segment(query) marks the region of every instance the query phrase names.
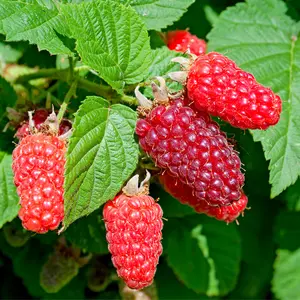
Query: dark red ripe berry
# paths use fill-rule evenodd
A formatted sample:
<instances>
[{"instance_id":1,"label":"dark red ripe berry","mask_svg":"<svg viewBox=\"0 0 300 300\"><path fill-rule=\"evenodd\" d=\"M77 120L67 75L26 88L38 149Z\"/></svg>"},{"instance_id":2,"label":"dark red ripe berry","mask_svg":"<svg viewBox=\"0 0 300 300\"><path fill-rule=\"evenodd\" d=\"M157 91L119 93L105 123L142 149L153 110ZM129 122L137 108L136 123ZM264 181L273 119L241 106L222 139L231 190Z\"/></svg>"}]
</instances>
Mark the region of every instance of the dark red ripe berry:
<instances>
[{"instance_id":1,"label":"dark red ripe berry","mask_svg":"<svg viewBox=\"0 0 300 300\"><path fill-rule=\"evenodd\" d=\"M153 280L158 262L162 251L162 247L161 243L163 222L162 221L162 208L156 203L152 197L146 195L128 196L124 194L120 194L113 200L108 201L105 205L103 211L103 215L107 232L106 238L109 244L109 250L112 255L112 261L117 270L118 275L122 278L129 287L135 289L141 289L151 284Z\"/></svg>"},{"instance_id":2,"label":"dark red ripe berry","mask_svg":"<svg viewBox=\"0 0 300 300\"><path fill-rule=\"evenodd\" d=\"M237 154L228 143L226 138L220 129L217 123L211 120L208 114L204 113L195 113L190 107L184 106L181 100L172 101L168 106L159 105L153 108L150 114L144 119L140 119L137 123L136 132L139 137L141 147L155 162L157 166L167 171L169 175L173 177L174 181L178 180L187 185L192 189L192 193L197 199L205 201L210 205L227 205L241 197L241 189L244 183L244 176L240 170L241 164L240 160Z\"/></svg>"},{"instance_id":3,"label":"dark red ripe berry","mask_svg":"<svg viewBox=\"0 0 300 300\"><path fill-rule=\"evenodd\" d=\"M197 109L205 111L228 122L233 126L243 129L266 129L270 126L276 124L279 120L282 107L281 99L278 95L274 94L272 90L263 86L256 81L253 75L242 70L231 60L223 55L215 52L211 52L197 58L192 64L189 71L186 86L189 99L194 102Z\"/></svg>"},{"instance_id":4,"label":"dark red ripe berry","mask_svg":"<svg viewBox=\"0 0 300 300\"><path fill-rule=\"evenodd\" d=\"M196 212L205 214L218 220L224 221L228 223L232 222L238 218L240 214L244 211L247 205L248 199L243 193L240 199L231 203L226 206L210 206L207 202L200 198L200 199L193 195L193 191L190 187L183 183L178 180L174 180L174 177L171 176L166 172L159 177L161 183L167 192L169 193L183 204L186 204L194 208Z\"/></svg>"},{"instance_id":5,"label":"dark red ripe berry","mask_svg":"<svg viewBox=\"0 0 300 300\"><path fill-rule=\"evenodd\" d=\"M174 50L178 52L182 52L183 53L189 50L190 50L190 53L197 55L201 55L205 53L206 51L206 43L204 40L200 39L196 36L185 30L177 30L175 31L171 31L167 33L167 45L170 50Z\"/></svg>"},{"instance_id":6,"label":"dark red ripe berry","mask_svg":"<svg viewBox=\"0 0 300 300\"><path fill-rule=\"evenodd\" d=\"M40 129L41 125L45 122L49 114L47 110L45 109L39 109L35 111L32 118L34 127L37 129ZM19 140L30 134L29 123L27 120L26 122L21 125L18 129L15 135Z\"/></svg>"},{"instance_id":7,"label":"dark red ripe berry","mask_svg":"<svg viewBox=\"0 0 300 300\"><path fill-rule=\"evenodd\" d=\"M49 112L45 109L39 109L34 112L34 113L32 118L35 129L40 130L41 126L46 120L49 115ZM19 140L30 134L29 123L29 121L27 121L21 125L18 129L15 135ZM69 120L65 119L63 119L60 124L59 127L59 131L58 135L60 135L64 134L72 128L72 124Z\"/></svg>"},{"instance_id":8,"label":"dark red ripe berry","mask_svg":"<svg viewBox=\"0 0 300 300\"><path fill-rule=\"evenodd\" d=\"M29 135L23 138L13 152L13 163L12 167L14 172L14 180L20 200L21 208L19 212L19 216L25 229L39 233L44 233L50 230L55 230L63 219L64 215L63 193L65 156L66 146L65 141L55 136L50 136L40 133L35 135Z\"/></svg>"}]
</instances>

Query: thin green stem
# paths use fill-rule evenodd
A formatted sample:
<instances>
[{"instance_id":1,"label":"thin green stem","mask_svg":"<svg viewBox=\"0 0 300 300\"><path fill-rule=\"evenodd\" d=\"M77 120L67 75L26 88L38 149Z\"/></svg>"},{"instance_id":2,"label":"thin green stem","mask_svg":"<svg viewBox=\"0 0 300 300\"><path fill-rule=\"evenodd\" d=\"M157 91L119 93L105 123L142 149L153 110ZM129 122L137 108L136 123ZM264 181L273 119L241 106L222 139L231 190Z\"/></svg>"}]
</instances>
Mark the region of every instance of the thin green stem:
<instances>
[{"instance_id":1,"label":"thin green stem","mask_svg":"<svg viewBox=\"0 0 300 300\"><path fill-rule=\"evenodd\" d=\"M43 78L47 78L55 80L59 80L67 83L71 86L73 81L77 81L77 87L86 90L95 94L96 95L101 96L109 100L114 99L121 102L125 103L129 105L138 105L138 101L134 97L127 95L119 95L109 86L102 85L98 83L93 82L83 78L77 75L77 68L73 69L73 77L70 76L71 69L66 69L61 70L55 69L41 69L34 73L24 75L17 78L15 82L17 84L21 84L26 85L30 81L34 79Z\"/></svg>"},{"instance_id":2,"label":"thin green stem","mask_svg":"<svg viewBox=\"0 0 300 300\"><path fill-rule=\"evenodd\" d=\"M121 95L120 97L120 101L125 103L129 105L133 105L138 106L138 102L136 98L131 96L125 95Z\"/></svg>"},{"instance_id":3,"label":"thin green stem","mask_svg":"<svg viewBox=\"0 0 300 300\"><path fill-rule=\"evenodd\" d=\"M57 116L58 124L60 124L61 120L62 120L66 110L67 106L70 101L71 97L75 95L77 87L77 81L75 80L72 84L64 99L64 100L61 106Z\"/></svg>"}]
</instances>

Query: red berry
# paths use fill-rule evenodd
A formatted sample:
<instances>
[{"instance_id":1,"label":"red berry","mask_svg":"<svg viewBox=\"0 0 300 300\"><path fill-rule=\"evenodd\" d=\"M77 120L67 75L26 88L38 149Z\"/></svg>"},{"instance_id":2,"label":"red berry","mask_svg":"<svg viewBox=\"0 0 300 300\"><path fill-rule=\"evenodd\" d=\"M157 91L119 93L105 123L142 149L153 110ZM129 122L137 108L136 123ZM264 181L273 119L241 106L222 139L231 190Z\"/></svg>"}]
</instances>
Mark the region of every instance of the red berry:
<instances>
[{"instance_id":1,"label":"red berry","mask_svg":"<svg viewBox=\"0 0 300 300\"><path fill-rule=\"evenodd\" d=\"M151 284L155 274L159 258L162 252L162 247L161 243L163 222L162 221L162 208L155 202L153 198L147 195L142 195L128 196L122 193L116 196L114 199L107 202L104 207L103 214L107 233L106 237L109 244L109 250L112 255L112 261L117 270L118 275L122 278L129 287L135 289L141 289Z\"/></svg>"},{"instance_id":2,"label":"red berry","mask_svg":"<svg viewBox=\"0 0 300 300\"><path fill-rule=\"evenodd\" d=\"M159 105L153 108L151 112L143 119L138 120L136 128L136 132L139 138L141 148L152 158L157 166L167 171L169 175L173 177L174 181L178 180L192 189L192 193L197 199L205 201L210 205L227 205L241 197L241 189L244 183L244 176L240 170L241 164L239 157L227 140L224 134L220 129L217 123L211 120L208 114L204 113L196 113L190 107L184 106L183 101L179 100L175 100L170 102L167 106L163 105Z\"/></svg>"},{"instance_id":3,"label":"red berry","mask_svg":"<svg viewBox=\"0 0 300 300\"><path fill-rule=\"evenodd\" d=\"M206 43L204 40L200 39L196 36L185 30L177 30L175 31L171 31L167 33L167 45L170 50L174 50L178 52L185 52L189 49L192 54L198 55L196 56L201 55L205 53L206 51Z\"/></svg>"},{"instance_id":4,"label":"red berry","mask_svg":"<svg viewBox=\"0 0 300 300\"><path fill-rule=\"evenodd\" d=\"M282 107L281 99L278 95L274 94L272 90L263 86L256 81L253 75L240 69L233 61L219 53L211 52L197 58L192 64L188 72L186 87L189 99L194 102L197 109L205 111L228 122L233 126L243 129L266 129L271 125L275 125L279 120Z\"/></svg>"},{"instance_id":5,"label":"red berry","mask_svg":"<svg viewBox=\"0 0 300 300\"><path fill-rule=\"evenodd\" d=\"M13 152L13 163L12 167L14 172L14 180L20 200L21 208L19 212L19 216L25 229L39 233L44 233L50 230L56 229L62 220L64 215L63 193L65 156L66 148L65 141L55 136L51 136L40 133L35 135L29 135L23 138Z\"/></svg>"},{"instance_id":6,"label":"red berry","mask_svg":"<svg viewBox=\"0 0 300 300\"><path fill-rule=\"evenodd\" d=\"M159 177L161 183L167 192L171 194L174 198L178 199L181 203L189 205L194 208L196 212L205 214L218 220L224 221L229 223L237 219L246 207L248 201L247 197L243 193L239 200L233 202L226 206L212 206L202 199L197 198L193 193L193 189L185 184L179 181L174 180L174 177L170 176L167 171Z\"/></svg>"}]
</instances>

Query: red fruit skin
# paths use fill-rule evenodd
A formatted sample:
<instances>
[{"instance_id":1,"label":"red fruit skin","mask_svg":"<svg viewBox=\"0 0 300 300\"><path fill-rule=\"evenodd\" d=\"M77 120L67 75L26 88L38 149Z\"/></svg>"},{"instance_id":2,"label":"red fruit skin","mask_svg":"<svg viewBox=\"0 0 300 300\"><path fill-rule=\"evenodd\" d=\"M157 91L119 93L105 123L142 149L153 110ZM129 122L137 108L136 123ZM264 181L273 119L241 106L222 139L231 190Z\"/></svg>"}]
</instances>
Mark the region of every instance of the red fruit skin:
<instances>
[{"instance_id":1,"label":"red fruit skin","mask_svg":"<svg viewBox=\"0 0 300 300\"><path fill-rule=\"evenodd\" d=\"M256 81L253 75L242 70L231 60L221 54L215 52L211 52L197 58L192 64L189 71L186 86L189 98L195 105L197 109L208 112L211 115L219 117L228 122L233 126L243 129L260 129L265 130L270 126L278 123L282 107L282 102L279 96L274 94L272 90L263 86Z\"/></svg>"},{"instance_id":2,"label":"red fruit skin","mask_svg":"<svg viewBox=\"0 0 300 300\"><path fill-rule=\"evenodd\" d=\"M210 206L207 202L202 199L198 199L194 194L193 196L193 190L188 186L179 181L173 180L175 179L166 172L159 176L159 180L167 192L182 203L193 207L195 211L199 213L203 213L218 220L227 222L228 223L235 221L239 216L245 209L247 205L248 201L247 196L243 192L240 199L231 203L226 206Z\"/></svg>"},{"instance_id":3,"label":"red fruit skin","mask_svg":"<svg viewBox=\"0 0 300 300\"><path fill-rule=\"evenodd\" d=\"M55 230L63 219L64 215L63 193L65 156L66 148L65 141L55 136L48 136L40 133L35 135L29 135L23 138L13 152L13 164L14 180L20 200L21 208L19 212L19 216L25 229L39 233L44 233L50 230Z\"/></svg>"},{"instance_id":4,"label":"red fruit skin","mask_svg":"<svg viewBox=\"0 0 300 300\"><path fill-rule=\"evenodd\" d=\"M241 198L238 200L233 202L229 205L228 206L214 207L210 207L209 206L205 213L209 216L216 218L217 220L224 221L228 223L230 223L234 221L243 213L246 208L248 201L248 197L244 194L242 194Z\"/></svg>"},{"instance_id":5,"label":"red fruit skin","mask_svg":"<svg viewBox=\"0 0 300 300\"><path fill-rule=\"evenodd\" d=\"M244 183L244 176L240 170L241 164L239 157L227 140L223 133L216 122L212 121L207 113L194 112L190 107L184 106L182 100L176 100L167 107L162 105L156 106L145 119L139 119L136 128L136 132L139 137L140 146L155 162L157 166L167 171L169 175L173 177L175 181L178 180L187 185L192 189L192 193L197 199L201 199L211 205L227 205L241 197L241 189Z\"/></svg>"},{"instance_id":6,"label":"red fruit skin","mask_svg":"<svg viewBox=\"0 0 300 300\"><path fill-rule=\"evenodd\" d=\"M185 30L178 30L174 31L171 31L167 33L167 45L170 50L175 50L175 51L184 53L189 50L191 51L189 52L198 56L204 54L205 54L207 46L205 41L201 39L200 39L196 36Z\"/></svg>"},{"instance_id":7,"label":"red fruit skin","mask_svg":"<svg viewBox=\"0 0 300 300\"><path fill-rule=\"evenodd\" d=\"M133 289L141 289L151 284L153 280L158 262L162 251L162 247L161 243L163 222L162 221L162 208L155 202L153 198L147 195L127 196L123 194L119 194L114 199L107 202L104 207L103 214L105 224L107 232L106 236L109 246L109 250L112 255L112 261L117 270L118 276L122 278L129 287Z\"/></svg>"}]
</instances>

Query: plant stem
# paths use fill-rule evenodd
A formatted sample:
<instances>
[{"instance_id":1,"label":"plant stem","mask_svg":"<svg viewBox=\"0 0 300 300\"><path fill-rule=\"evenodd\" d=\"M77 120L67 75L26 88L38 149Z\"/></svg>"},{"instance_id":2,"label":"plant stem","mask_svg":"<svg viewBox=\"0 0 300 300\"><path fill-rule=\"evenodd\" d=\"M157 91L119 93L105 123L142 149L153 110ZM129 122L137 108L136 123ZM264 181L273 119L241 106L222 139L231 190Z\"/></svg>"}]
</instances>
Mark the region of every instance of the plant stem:
<instances>
[{"instance_id":1,"label":"plant stem","mask_svg":"<svg viewBox=\"0 0 300 300\"><path fill-rule=\"evenodd\" d=\"M76 93L77 85L77 81L75 80L72 84L64 99L64 100L61 106L57 116L58 124L60 124L61 120L62 120L68 104L73 95Z\"/></svg>"},{"instance_id":2,"label":"plant stem","mask_svg":"<svg viewBox=\"0 0 300 300\"><path fill-rule=\"evenodd\" d=\"M101 96L109 100L113 98L129 105L138 105L138 101L134 97L126 95L119 95L109 86L102 85L88 80L81 77L76 74L76 67L72 72L70 68L61 70L55 69L41 69L34 73L24 75L17 78L15 82L17 84L21 84L25 85L31 80L41 78L46 78L63 81L71 85L73 81L77 81L77 87L86 90L95 94L96 95Z\"/></svg>"},{"instance_id":3,"label":"plant stem","mask_svg":"<svg viewBox=\"0 0 300 300\"><path fill-rule=\"evenodd\" d=\"M120 100L121 101L128 104L129 105L133 105L138 106L138 102L136 98L131 96L126 95L122 95Z\"/></svg>"}]
</instances>

